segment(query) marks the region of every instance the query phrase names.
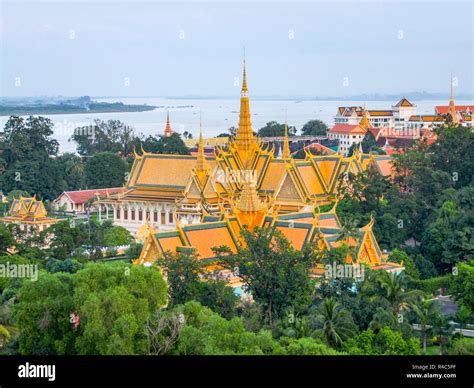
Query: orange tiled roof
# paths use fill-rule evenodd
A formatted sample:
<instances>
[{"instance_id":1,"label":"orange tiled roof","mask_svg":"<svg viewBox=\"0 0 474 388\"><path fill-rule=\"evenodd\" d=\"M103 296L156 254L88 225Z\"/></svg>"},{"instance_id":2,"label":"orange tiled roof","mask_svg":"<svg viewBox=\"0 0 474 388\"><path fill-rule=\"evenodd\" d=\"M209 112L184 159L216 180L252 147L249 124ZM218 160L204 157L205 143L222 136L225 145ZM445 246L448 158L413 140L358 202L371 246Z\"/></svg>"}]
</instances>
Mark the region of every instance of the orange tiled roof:
<instances>
[{"instance_id":1,"label":"orange tiled roof","mask_svg":"<svg viewBox=\"0 0 474 388\"><path fill-rule=\"evenodd\" d=\"M456 105L455 107L457 112L465 112L469 110L472 113L474 110L474 105ZM435 112L438 114L444 115L448 113L449 106L435 106Z\"/></svg>"},{"instance_id":2,"label":"orange tiled roof","mask_svg":"<svg viewBox=\"0 0 474 388\"><path fill-rule=\"evenodd\" d=\"M413 107L414 105L405 98L403 98L394 106L397 107Z\"/></svg>"},{"instance_id":3,"label":"orange tiled roof","mask_svg":"<svg viewBox=\"0 0 474 388\"><path fill-rule=\"evenodd\" d=\"M329 131L330 134L365 134L366 130L359 126L360 125L346 124L335 124Z\"/></svg>"}]
</instances>

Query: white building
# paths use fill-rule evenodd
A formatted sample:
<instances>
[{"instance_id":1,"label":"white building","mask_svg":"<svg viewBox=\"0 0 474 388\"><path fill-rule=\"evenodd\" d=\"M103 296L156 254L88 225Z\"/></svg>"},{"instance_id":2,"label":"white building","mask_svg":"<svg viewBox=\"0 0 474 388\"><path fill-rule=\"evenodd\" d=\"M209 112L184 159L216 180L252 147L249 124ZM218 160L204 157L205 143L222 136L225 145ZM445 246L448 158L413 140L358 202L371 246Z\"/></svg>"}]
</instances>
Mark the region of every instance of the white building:
<instances>
[{"instance_id":1,"label":"white building","mask_svg":"<svg viewBox=\"0 0 474 388\"><path fill-rule=\"evenodd\" d=\"M410 102L405 97L389 109L383 110L364 110L364 108L360 106L339 107L336 115L334 119L335 124L347 124L356 125L361 122L365 111L371 127L378 128L404 128L410 117L416 114L416 106Z\"/></svg>"},{"instance_id":2,"label":"white building","mask_svg":"<svg viewBox=\"0 0 474 388\"><path fill-rule=\"evenodd\" d=\"M363 139L368 130L359 125L349 124L337 124L329 130L328 135L330 139L338 140L339 142L340 151L346 155L347 155L349 150L351 146L355 144L359 144Z\"/></svg>"}]
</instances>

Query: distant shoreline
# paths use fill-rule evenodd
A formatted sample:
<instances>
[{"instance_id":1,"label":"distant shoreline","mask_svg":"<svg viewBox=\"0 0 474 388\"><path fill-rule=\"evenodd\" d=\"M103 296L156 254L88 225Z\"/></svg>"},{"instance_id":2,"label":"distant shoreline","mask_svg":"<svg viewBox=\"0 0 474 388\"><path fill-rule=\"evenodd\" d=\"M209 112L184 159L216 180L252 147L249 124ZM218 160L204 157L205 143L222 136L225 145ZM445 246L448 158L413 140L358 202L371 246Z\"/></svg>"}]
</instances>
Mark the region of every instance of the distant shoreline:
<instances>
[{"instance_id":1,"label":"distant shoreline","mask_svg":"<svg viewBox=\"0 0 474 388\"><path fill-rule=\"evenodd\" d=\"M27 106L0 106L0 116L14 116L39 115L76 114L112 113L123 112L139 112L150 111L156 109L156 106L146 105L128 105L121 103L115 103L111 104L105 103L93 103L87 107L83 107L75 105L59 105Z\"/></svg>"}]
</instances>

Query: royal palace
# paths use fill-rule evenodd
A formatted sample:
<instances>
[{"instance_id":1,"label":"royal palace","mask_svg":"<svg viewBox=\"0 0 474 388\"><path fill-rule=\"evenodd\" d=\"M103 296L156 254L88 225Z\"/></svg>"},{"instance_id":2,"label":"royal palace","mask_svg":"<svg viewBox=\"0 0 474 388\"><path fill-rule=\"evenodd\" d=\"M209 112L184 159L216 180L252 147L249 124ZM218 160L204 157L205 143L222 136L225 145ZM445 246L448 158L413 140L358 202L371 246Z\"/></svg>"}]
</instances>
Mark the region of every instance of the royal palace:
<instances>
[{"instance_id":1,"label":"royal palace","mask_svg":"<svg viewBox=\"0 0 474 388\"><path fill-rule=\"evenodd\" d=\"M113 213L114 223L128 229L145 243L142 252L135 264L153 263L164 251L176 252L182 249L194 248L199 258L212 262L214 246L226 246L235 251L244 243L240 234L243 228L268 227L279 229L298 251L311 242L316 243L320 249L331 249L345 243L353 248L347 258L347 263L366 263L375 269L402 270L401 266L387 261L372 232L373 219L369 224L357 231L357 235L344 241L339 238L341 225L336 212L337 194L344 181L341 177L349 173L357 174L372 166L385 176L391 175L391 157L384 155L363 154L357 148L351 157L345 157L341 152L317 156L307 151L304 159L293 159L290 153L287 130L281 155L277 156L275 151L270 145L265 147L255 134L252 128L245 63L244 63L239 122L236 134L226 147L217 145L213 156L205 155L201 125L197 156L153 154L142 150L135 158L123 193L112 195L99 203ZM315 274L322 271L316 268Z\"/></svg>"}]
</instances>

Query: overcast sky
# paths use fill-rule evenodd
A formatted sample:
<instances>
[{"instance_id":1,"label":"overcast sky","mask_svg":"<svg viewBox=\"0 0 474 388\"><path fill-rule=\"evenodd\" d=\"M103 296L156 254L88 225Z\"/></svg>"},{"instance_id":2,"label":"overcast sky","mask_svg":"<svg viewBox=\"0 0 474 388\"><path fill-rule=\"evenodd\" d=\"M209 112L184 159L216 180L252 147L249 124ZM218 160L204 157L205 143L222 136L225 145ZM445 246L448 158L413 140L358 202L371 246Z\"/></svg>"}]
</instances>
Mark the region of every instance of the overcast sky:
<instances>
[{"instance_id":1,"label":"overcast sky","mask_svg":"<svg viewBox=\"0 0 474 388\"><path fill-rule=\"evenodd\" d=\"M448 92L450 72L459 80L458 93L473 92L473 2L433 1L389 1L385 2L317 1L297 3L268 1L262 2L184 2L180 3L116 1L93 2L89 1L1 1L1 74L0 95L7 96L60 95L123 96L236 96L235 76L240 80L244 45L246 52L250 95L305 96L335 96L368 93L400 93L412 91Z\"/></svg>"}]
</instances>

